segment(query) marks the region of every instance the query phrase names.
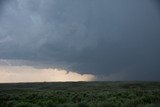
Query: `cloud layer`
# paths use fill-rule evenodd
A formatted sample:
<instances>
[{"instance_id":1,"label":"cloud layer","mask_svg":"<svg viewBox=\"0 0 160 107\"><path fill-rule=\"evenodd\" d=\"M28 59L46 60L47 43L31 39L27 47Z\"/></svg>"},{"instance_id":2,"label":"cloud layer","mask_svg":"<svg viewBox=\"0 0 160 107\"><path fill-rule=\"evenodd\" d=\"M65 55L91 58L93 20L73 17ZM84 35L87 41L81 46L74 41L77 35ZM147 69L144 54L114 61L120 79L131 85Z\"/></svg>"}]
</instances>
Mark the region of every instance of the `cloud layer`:
<instances>
[{"instance_id":1,"label":"cloud layer","mask_svg":"<svg viewBox=\"0 0 160 107\"><path fill-rule=\"evenodd\" d=\"M145 0L138 1L128 0L113 0L115 1L107 0L56 0L3 0L0 4L0 58L10 60L24 60L21 65L27 65L42 68L62 68L78 72L83 74L84 73L98 75L105 75L105 77L109 75L119 75L113 78L121 77L120 80L159 80L160 72L160 21L159 5L157 1ZM31 63L25 63L27 62L33 62Z\"/></svg>"},{"instance_id":2,"label":"cloud layer","mask_svg":"<svg viewBox=\"0 0 160 107\"><path fill-rule=\"evenodd\" d=\"M91 81L95 80L96 77L94 75L88 74L83 74L83 75L70 71L68 71L60 69L54 69L50 68L46 69L38 69L28 66L0 66L0 76L1 74L0 83L8 82L6 83L21 82L52 82L59 82L64 81L62 82L73 81Z\"/></svg>"}]
</instances>

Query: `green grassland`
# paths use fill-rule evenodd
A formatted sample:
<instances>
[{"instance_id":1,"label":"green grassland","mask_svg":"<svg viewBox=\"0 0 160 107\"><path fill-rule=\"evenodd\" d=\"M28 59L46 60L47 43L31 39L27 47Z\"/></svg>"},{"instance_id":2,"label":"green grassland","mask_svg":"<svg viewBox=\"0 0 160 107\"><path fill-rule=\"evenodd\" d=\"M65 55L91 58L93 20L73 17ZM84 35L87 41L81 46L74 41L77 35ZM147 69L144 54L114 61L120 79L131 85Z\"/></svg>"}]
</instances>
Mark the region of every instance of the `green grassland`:
<instances>
[{"instance_id":1,"label":"green grassland","mask_svg":"<svg viewBox=\"0 0 160 107\"><path fill-rule=\"evenodd\" d=\"M4 84L0 84L0 107L160 107L160 82L58 82L52 83L44 82L42 83L24 83Z\"/></svg>"}]
</instances>

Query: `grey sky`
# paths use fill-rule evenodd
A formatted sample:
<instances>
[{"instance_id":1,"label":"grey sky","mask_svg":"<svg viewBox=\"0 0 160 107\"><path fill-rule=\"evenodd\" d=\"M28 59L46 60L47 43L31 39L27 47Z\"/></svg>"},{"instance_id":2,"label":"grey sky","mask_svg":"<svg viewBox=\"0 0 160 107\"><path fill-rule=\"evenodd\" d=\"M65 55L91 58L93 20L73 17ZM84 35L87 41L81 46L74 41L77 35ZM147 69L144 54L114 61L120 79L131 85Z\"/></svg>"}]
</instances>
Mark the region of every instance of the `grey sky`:
<instances>
[{"instance_id":1,"label":"grey sky","mask_svg":"<svg viewBox=\"0 0 160 107\"><path fill-rule=\"evenodd\" d=\"M17 60L26 60L21 62L24 65L28 64L37 67L54 67L56 66L61 67L81 73L89 73L97 75L112 75L116 74L121 80L160 80L160 14L160 4L158 0L5 0L0 0L0 59ZM27 64L25 61L32 62ZM123 75L127 75L124 78Z\"/></svg>"}]
</instances>

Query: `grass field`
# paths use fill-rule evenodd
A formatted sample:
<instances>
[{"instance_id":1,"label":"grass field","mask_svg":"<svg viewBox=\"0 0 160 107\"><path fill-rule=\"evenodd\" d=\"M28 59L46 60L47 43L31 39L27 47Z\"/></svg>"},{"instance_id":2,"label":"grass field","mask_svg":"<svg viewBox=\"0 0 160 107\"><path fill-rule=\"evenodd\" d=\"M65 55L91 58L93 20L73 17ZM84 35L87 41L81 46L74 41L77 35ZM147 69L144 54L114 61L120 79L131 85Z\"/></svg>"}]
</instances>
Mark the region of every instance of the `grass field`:
<instances>
[{"instance_id":1,"label":"grass field","mask_svg":"<svg viewBox=\"0 0 160 107\"><path fill-rule=\"evenodd\" d=\"M59 82L51 83L45 82L43 83L24 83L4 84L0 84L0 107L160 107L160 82Z\"/></svg>"}]
</instances>

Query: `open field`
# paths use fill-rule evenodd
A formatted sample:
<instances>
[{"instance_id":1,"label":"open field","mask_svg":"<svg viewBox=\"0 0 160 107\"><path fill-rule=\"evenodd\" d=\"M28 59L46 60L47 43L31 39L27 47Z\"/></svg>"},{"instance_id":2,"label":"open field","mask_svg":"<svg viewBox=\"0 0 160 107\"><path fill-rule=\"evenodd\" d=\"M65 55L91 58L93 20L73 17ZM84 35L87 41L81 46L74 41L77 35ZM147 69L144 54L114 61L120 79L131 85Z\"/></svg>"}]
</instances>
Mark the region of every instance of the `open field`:
<instances>
[{"instance_id":1,"label":"open field","mask_svg":"<svg viewBox=\"0 0 160 107\"><path fill-rule=\"evenodd\" d=\"M24 83L4 84L0 84L0 107L160 107L160 82L59 82L51 83L45 82L43 83Z\"/></svg>"}]
</instances>

